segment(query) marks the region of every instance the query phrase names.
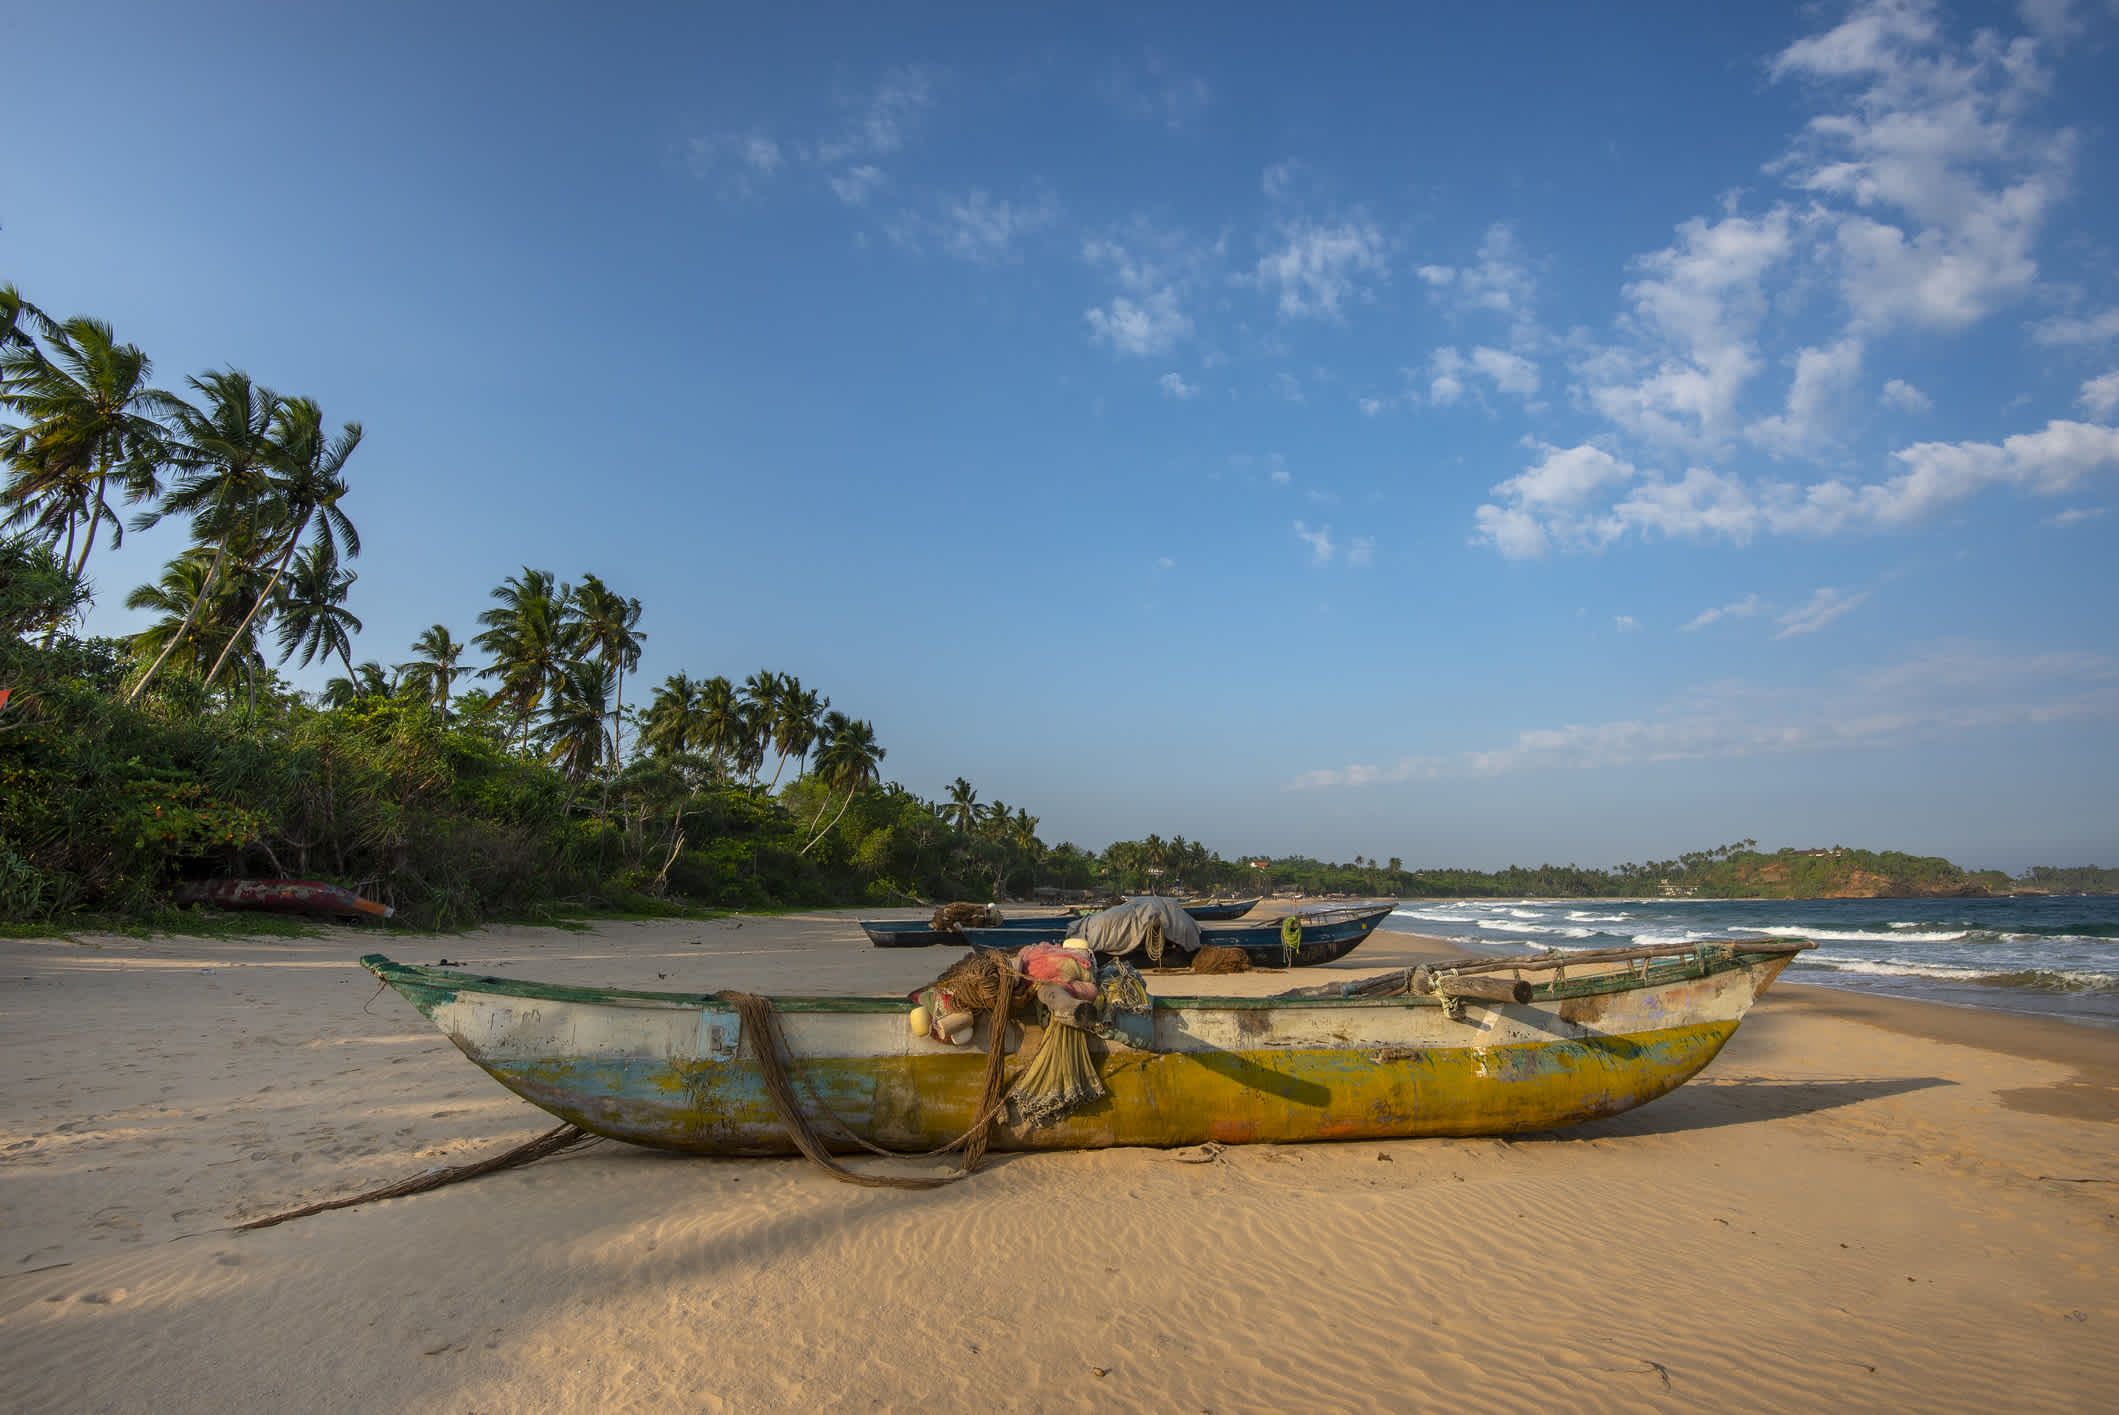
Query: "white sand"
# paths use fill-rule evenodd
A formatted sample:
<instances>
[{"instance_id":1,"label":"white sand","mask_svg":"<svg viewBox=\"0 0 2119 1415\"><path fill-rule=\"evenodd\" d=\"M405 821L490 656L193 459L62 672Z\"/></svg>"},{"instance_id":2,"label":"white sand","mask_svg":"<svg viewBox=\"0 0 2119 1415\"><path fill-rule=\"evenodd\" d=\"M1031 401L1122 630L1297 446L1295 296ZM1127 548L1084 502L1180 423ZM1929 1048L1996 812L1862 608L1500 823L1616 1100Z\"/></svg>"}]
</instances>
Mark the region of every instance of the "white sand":
<instances>
[{"instance_id":1,"label":"white sand","mask_svg":"<svg viewBox=\"0 0 2119 1415\"><path fill-rule=\"evenodd\" d=\"M0 1409L150 1411L1054 1410L1757 1409L2109 1409L2119 1378L2118 1036L2076 1027L1862 999L1781 984L1702 1079L1628 1116L1530 1139L1241 1148L1198 1166L1152 1151L996 1156L970 1181L926 1194L852 1189L795 1160L704 1160L607 1145L461 1186L238 1235L223 1225L473 1157L555 1123L484 1077L406 1004L351 964L364 950L544 979L693 990L896 993L934 976L954 952L870 949L845 914L427 938L342 932L307 940L0 941L0 1372ZM1418 938L1378 936L1332 972L1349 976L1420 957ZM1226 981L1261 991L1323 979L1305 973Z\"/></svg>"}]
</instances>

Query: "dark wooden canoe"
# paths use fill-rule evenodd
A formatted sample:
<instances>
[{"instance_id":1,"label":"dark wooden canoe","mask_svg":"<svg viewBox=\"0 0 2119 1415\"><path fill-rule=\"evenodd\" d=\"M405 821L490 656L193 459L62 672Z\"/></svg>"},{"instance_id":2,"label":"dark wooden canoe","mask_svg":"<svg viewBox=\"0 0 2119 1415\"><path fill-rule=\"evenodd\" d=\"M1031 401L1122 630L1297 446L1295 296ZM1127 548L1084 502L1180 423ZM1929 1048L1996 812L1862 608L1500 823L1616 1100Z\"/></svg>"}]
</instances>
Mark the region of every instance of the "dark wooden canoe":
<instances>
[{"instance_id":1,"label":"dark wooden canoe","mask_svg":"<svg viewBox=\"0 0 2119 1415\"><path fill-rule=\"evenodd\" d=\"M1395 908L1394 904L1306 911L1293 917L1300 918L1300 942L1291 949L1284 939L1281 921L1247 927L1201 929L1202 944L1242 948L1256 967L1316 966L1336 961L1356 949ZM1048 930L1020 929L966 929L960 937L978 950L1011 949L1034 943L1061 942L1066 936L1064 928ZM1138 969L1159 966L1140 948L1121 956ZM1181 950L1172 949L1165 953L1164 963L1182 963Z\"/></svg>"},{"instance_id":2,"label":"dark wooden canoe","mask_svg":"<svg viewBox=\"0 0 2119 1415\"><path fill-rule=\"evenodd\" d=\"M1245 917L1260 901L1259 896L1247 899L1227 901L1219 900L1202 901L1183 905L1184 911L1194 919L1201 922L1233 921Z\"/></svg>"},{"instance_id":3,"label":"dark wooden canoe","mask_svg":"<svg viewBox=\"0 0 2119 1415\"><path fill-rule=\"evenodd\" d=\"M963 945L964 934L955 930L934 930L927 920L915 920L860 921L860 926L873 946L894 948L930 946L944 944ZM1057 933L1062 936L1075 916L1069 914L1026 916L1005 920L994 932L1026 930Z\"/></svg>"},{"instance_id":4,"label":"dark wooden canoe","mask_svg":"<svg viewBox=\"0 0 2119 1415\"><path fill-rule=\"evenodd\" d=\"M178 903L203 903L223 908L350 917L389 918L395 911L389 906L365 899L341 886L321 881L277 879L222 879L189 884L178 890Z\"/></svg>"}]
</instances>

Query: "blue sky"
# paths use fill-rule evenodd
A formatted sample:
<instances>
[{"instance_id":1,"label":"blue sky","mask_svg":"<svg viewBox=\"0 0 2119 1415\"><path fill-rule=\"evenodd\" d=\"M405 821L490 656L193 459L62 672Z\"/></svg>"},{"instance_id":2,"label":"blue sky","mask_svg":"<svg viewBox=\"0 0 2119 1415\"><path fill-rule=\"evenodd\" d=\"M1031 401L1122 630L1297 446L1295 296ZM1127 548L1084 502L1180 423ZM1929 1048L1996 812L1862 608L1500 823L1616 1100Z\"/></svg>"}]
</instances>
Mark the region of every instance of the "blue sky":
<instances>
[{"instance_id":1,"label":"blue sky","mask_svg":"<svg viewBox=\"0 0 2119 1415\"><path fill-rule=\"evenodd\" d=\"M668 673L790 671L878 729L886 774L931 797L958 774L1086 846L1159 830L1237 852L1398 855L1410 864L1613 863L1733 840L1904 848L1991 867L2119 861L2114 475L2119 469L2119 8L2108 0L1898 4L1547 6L1092 8L1028 17L1001 7L677 7L616 17L573 7L47 5L0 18L19 120L0 155L0 276L55 313L97 313L155 357L161 383L228 363L366 427L349 508L363 530L357 655L394 663L433 621L466 638L492 587L525 564L603 578L646 604L642 691ZM162 530L98 555L95 631L133 627L120 603L181 541Z\"/></svg>"}]
</instances>

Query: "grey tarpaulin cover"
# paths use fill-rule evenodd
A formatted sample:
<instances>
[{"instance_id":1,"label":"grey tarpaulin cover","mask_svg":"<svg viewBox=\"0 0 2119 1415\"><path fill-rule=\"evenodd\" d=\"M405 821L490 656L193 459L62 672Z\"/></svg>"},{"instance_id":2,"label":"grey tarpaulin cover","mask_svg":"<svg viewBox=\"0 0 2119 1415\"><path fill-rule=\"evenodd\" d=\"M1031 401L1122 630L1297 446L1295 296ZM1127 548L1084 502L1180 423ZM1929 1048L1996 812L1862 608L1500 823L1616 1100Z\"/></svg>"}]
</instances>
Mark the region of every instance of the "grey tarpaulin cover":
<instances>
[{"instance_id":1,"label":"grey tarpaulin cover","mask_svg":"<svg viewBox=\"0 0 2119 1415\"><path fill-rule=\"evenodd\" d=\"M1095 954L1113 956L1125 954L1147 943L1152 920L1160 923L1163 948L1188 956L1202 946L1199 924L1174 900L1150 897L1110 908L1077 921L1068 931L1068 938L1084 941Z\"/></svg>"}]
</instances>

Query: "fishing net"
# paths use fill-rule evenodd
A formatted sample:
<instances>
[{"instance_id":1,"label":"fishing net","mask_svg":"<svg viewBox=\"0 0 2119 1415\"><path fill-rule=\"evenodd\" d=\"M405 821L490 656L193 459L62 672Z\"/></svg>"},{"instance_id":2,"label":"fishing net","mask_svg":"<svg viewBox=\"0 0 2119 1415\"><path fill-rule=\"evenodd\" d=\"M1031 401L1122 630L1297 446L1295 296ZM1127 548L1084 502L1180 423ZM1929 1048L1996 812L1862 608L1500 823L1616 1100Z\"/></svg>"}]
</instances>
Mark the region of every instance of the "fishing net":
<instances>
[{"instance_id":1,"label":"fishing net","mask_svg":"<svg viewBox=\"0 0 2119 1415\"><path fill-rule=\"evenodd\" d=\"M1246 972L1251 967L1249 956L1245 950L1237 947L1217 945L1202 946L1192 957L1191 970L1196 973L1209 974L1228 974Z\"/></svg>"},{"instance_id":2,"label":"fishing net","mask_svg":"<svg viewBox=\"0 0 2119 1415\"><path fill-rule=\"evenodd\" d=\"M982 927L999 927L1004 922L1000 910L995 905L955 902L938 907L930 918L930 928L936 931L959 931L965 928Z\"/></svg>"}]
</instances>

